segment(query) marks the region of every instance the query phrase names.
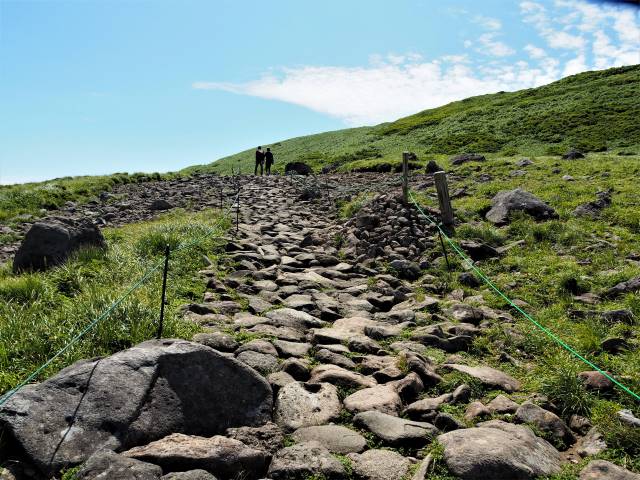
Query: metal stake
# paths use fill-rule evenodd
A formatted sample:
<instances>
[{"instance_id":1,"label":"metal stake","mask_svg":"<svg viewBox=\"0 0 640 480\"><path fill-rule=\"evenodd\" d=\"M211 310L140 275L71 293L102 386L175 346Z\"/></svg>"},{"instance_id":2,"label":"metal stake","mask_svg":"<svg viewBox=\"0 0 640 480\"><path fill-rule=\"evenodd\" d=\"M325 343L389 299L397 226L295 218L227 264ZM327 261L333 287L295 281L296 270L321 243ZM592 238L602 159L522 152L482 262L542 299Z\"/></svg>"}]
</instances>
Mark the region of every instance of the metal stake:
<instances>
[{"instance_id":1,"label":"metal stake","mask_svg":"<svg viewBox=\"0 0 640 480\"><path fill-rule=\"evenodd\" d=\"M160 312L160 317L158 329L157 334L157 339L162 338L163 328L164 313L166 300L166 289L170 249L168 243L165 248L165 258L163 274L162 293L162 298Z\"/></svg>"},{"instance_id":2,"label":"metal stake","mask_svg":"<svg viewBox=\"0 0 640 480\"><path fill-rule=\"evenodd\" d=\"M448 255L445 246L442 236L441 230L438 227L438 232L442 248L445 258L448 270L449 271L451 271L450 262L449 264Z\"/></svg>"},{"instance_id":3,"label":"metal stake","mask_svg":"<svg viewBox=\"0 0 640 480\"><path fill-rule=\"evenodd\" d=\"M239 231L239 214L240 194L240 189L238 188L236 199L236 236L238 235Z\"/></svg>"}]
</instances>

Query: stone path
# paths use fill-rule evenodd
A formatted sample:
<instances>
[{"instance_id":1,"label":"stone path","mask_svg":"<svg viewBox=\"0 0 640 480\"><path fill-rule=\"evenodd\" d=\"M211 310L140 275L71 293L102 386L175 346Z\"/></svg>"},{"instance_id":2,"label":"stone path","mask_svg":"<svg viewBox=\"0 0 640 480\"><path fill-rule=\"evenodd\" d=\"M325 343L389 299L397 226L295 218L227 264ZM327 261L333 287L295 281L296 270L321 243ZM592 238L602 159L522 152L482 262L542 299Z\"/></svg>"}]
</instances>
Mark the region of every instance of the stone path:
<instances>
[{"instance_id":1,"label":"stone path","mask_svg":"<svg viewBox=\"0 0 640 480\"><path fill-rule=\"evenodd\" d=\"M239 235L226 246L234 266L221 281L208 271L208 291L202 304L188 306L188 316L209 330L193 339L235 357L261 373L270 383L275 393L274 422L295 444L276 451L267 473L270 478L297 478L313 474L337 479L345 475L344 465L335 461L335 455L346 455L356 477L368 479L406 478L413 463L422 462L414 478L426 478L431 457L420 460L419 450L436 439L444 446L445 460L451 472L462 478L529 478L553 474L583 446L576 437L558 416L532 403L526 395L517 393L522 383L504 371L455 353L467 351L474 339L495 322L512 323L510 314L489 309L478 296L466 298L461 290L444 296L419 294L411 281L420 277L420 254L431 245L429 228L411 211L403 207L391 185L366 209L347 222L341 221L327 195L308 201L300 201L300 190L281 179L259 179L244 186L243 197L251 199L250 205L242 201ZM494 400L485 406L476 399L478 389L497 392ZM443 375L456 371L464 374L456 384L444 386ZM538 436L519 422L535 424L555 446ZM429 357L435 348L448 357L441 364Z\"/></svg>"},{"instance_id":2,"label":"stone path","mask_svg":"<svg viewBox=\"0 0 640 480\"><path fill-rule=\"evenodd\" d=\"M280 480L311 478L376 480L427 479L433 472L434 457L422 450L437 439L442 461L453 475L461 479L532 478L558 473L564 463L599 453L606 447L601 435L585 418L575 417L568 426L541 397L520 392L523 383L508 372L516 372L509 355L483 359L466 354L475 340L493 325L514 323L509 313L490 309L480 296L465 297L463 291L441 292L437 279L421 274L425 264L441 261L428 224L398 200L398 176L355 175L343 180L338 176L327 177L327 186L281 178L242 178L239 233L227 242L224 276L213 270L200 272L208 288L201 303L184 305L185 317L203 326L206 332L195 335L193 343L181 341L146 342L103 362L101 368L129 369L151 386L152 392L131 385L132 405L137 438L130 436L130 419L114 425L98 417L86 425L69 425L90 439L91 428L108 438L111 451L93 453L76 478L126 478L130 471L145 479L269 478ZM89 413L106 403L118 406L109 396L107 374L99 392L75 384L96 367L81 362L15 399L14 414L0 421L9 423L35 460L52 458L33 436L33 424L45 429L55 446L61 426L48 424L54 416L42 398L52 398L51 389L68 398L74 392ZM339 219L334 200L368 190L378 195L350 220ZM593 461L585 468L584 478L639 478L634 474L604 461ZM88 444L80 433L73 434L78 447L66 446L68 457L55 459L59 464L83 457L73 449ZM216 398L206 422L197 420L204 414L199 409L208 398ZM243 421L226 421L235 409L246 417ZM42 418L37 418L28 398L36 398ZM168 358L148 372L153 357ZM429 182L428 177L417 176L415 188ZM242 382L243 388L234 390L234 382ZM224 402L225 391L235 393Z\"/></svg>"}]
</instances>

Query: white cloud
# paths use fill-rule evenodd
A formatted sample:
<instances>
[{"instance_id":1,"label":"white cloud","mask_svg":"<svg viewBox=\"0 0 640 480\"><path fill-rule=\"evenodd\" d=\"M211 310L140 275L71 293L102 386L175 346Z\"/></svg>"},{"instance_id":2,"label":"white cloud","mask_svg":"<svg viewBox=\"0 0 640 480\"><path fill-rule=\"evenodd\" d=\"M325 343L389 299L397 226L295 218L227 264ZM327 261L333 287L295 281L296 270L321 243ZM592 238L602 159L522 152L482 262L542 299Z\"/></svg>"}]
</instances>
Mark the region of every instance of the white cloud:
<instances>
[{"instance_id":1,"label":"white cloud","mask_svg":"<svg viewBox=\"0 0 640 480\"><path fill-rule=\"evenodd\" d=\"M535 46L531 44L529 44L524 47L524 51L528 53L531 58L536 59L541 59L546 57L547 55L544 49Z\"/></svg>"},{"instance_id":2,"label":"white cloud","mask_svg":"<svg viewBox=\"0 0 640 480\"><path fill-rule=\"evenodd\" d=\"M496 33L484 33L477 38L480 45L478 52L487 55L502 57L509 56L515 54L515 50L504 43L496 39Z\"/></svg>"},{"instance_id":3,"label":"white cloud","mask_svg":"<svg viewBox=\"0 0 640 480\"><path fill-rule=\"evenodd\" d=\"M586 58L584 54L580 54L575 58L567 62L563 72L563 76L568 76L573 75L589 69L586 63Z\"/></svg>"},{"instance_id":4,"label":"white cloud","mask_svg":"<svg viewBox=\"0 0 640 480\"><path fill-rule=\"evenodd\" d=\"M576 50L583 49L585 45L585 39L580 35L574 35L561 28L568 28L559 26L553 27L554 22L550 18L545 7L538 3L530 1L524 1L520 3L520 8L523 15L523 20L533 26L546 41L549 47L556 49L561 49Z\"/></svg>"},{"instance_id":5,"label":"white cloud","mask_svg":"<svg viewBox=\"0 0 640 480\"><path fill-rule=\"evenodd\" d=\"M483 15L476 15L473 19L474 23L476 23L487 30L499 30L502 28L502 24L500 20L492 17L488 17Z\"/></svg>"},{"instance_id":6,"label":"white cloud","mask_svg":"<svg viewBox=\"0 0 640 480\"><path fill-rule=\"evenodd\" d=\"M218 90L287 102L342 119L350 125L374 124L471 96L504 90L515 90L548 83L558 74L552 68L541 66L532 67L524 61L511 65L505 64L489 68L480 73L460 59L456 60L449 58L447 62L441 60L423 61L407 61L399 65L389 62L361 67L311 66L284 69L277 74L266 75L257 80L241 84L214 82L195 82L192 88Z\"/></svg>"}]
</instances>

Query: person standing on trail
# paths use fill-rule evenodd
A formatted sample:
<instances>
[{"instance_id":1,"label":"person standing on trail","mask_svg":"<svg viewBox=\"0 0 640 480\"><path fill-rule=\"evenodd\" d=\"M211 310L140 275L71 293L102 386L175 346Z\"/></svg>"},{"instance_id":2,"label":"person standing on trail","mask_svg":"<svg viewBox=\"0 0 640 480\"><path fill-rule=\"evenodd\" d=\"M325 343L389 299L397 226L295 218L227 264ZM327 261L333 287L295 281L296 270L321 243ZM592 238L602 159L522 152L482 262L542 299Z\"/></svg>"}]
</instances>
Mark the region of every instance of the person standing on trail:
<instances>
[{"instance_id":1,"label":"person standing on trail","mask_svg":"<svg viewBox=\"0 0 640 480\"><path fill-rule=\"evenodd\" d=\"M265 157L266 175L270 175L271 173L271 166L274 162L274 158L273 154L270 150L270 148L267 148L267 150L265 154L264 153Z\"/></svg>"},{"instance_id":2,"label":"person standing on trail","mask_svg":"<svg viewBox=\"0 0 640 480\"><path fill-rule=\"evenodd\" d=\"M255 164L254 175L257 175L258 167L259 165L260 169L260 175L263 175L263 166L265 154L264 153L261 146L258 146L256 151L255 154Z\"/></svg>"}]
</instances>

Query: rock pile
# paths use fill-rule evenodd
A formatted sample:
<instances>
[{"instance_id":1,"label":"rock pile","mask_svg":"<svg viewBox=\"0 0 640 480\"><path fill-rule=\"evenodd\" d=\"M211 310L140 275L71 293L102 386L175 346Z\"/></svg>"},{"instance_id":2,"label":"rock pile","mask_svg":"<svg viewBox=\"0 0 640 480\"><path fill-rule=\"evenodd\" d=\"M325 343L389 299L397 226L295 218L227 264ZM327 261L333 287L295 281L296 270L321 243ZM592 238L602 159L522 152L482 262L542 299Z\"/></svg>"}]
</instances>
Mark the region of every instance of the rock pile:
<instances>
[{"instance_id":1,"label":"rock pile","mask_svg":"<svg viewBox=\"0 0 640 480\"><path fill-rule=\"evenodd\" d=\"M354 257L358 263L370 259L391 262L402 262L419 260L424 251L432 247L433 243L430 239L432 233L428 221L413 207L403 205L402 198L395 194L379 195L363 206L354 218L346 222L342 235L345 240L345 254Z\"/></svg>"}]
</instances>

